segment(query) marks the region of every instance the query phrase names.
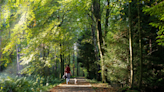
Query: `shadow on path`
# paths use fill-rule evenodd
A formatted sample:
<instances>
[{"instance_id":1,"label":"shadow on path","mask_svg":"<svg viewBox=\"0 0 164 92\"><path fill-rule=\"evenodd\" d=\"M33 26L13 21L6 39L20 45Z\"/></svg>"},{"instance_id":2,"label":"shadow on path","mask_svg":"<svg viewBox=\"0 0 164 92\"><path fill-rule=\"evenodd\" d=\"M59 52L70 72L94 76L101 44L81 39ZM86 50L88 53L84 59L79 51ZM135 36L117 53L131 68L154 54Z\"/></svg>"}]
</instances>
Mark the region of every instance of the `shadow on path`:
<instances>
[{"instance_id":1,"label":"shadow on path","mask_svg":"<svg viewBox=\"0 0 164 92\"><path fill-rule=\"evenodd\" d=\"M77 80L77 84L75 84L75 79L73 78L71 79L70 80L69 84L64 83L60 84L57 86L51 89L49 92L96 92L92 89L92 85L90 83L86 82L85 78L76 78Z\"/></svg>"}]
</instances>

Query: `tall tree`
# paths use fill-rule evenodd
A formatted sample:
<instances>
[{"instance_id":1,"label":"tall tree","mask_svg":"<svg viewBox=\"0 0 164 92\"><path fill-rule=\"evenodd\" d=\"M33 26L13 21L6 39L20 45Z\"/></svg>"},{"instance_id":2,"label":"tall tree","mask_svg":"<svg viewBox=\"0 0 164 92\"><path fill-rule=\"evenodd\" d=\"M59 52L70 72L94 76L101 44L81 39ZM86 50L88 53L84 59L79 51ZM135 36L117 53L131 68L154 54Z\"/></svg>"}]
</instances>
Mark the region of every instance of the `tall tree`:
<instances>
[{"instance_id":1,"label":"tall tree","mask_svg":"<svg viewBox=\"0 0 164 92\"><path fill-rule=\"evenodd\" d=\"M106 17L105 22L105 27L104 38L103 43L105 44L103 44L106 49L107 47L107 45L105 41L106 36L107 32L108 25L109 21L108 22L109 16L109 8L110 0L105 1L107 2L106 16L105 19ZM108 83L107 74L108 76L108 71L106 67L105 69L105 74L106 72L105 79ZM105 54L105 51L104 52Z\"/></svg>"},{"instance_id":2,"label":"tall tree","mask_svg":"<svg viewBox=\"0 0 164 92\"><path fill-rule=\"evenodd\" d=\"M137 0L138 5L137 3L138 16L138 26L139 38L139 42L140 56L140 70L139 83L139 88L141 88L142 84L142 61L143 63L142 54L142 35L140 25L140 0Z\"/></svg>"},{"instance_id":3,"label":"tall tree","mask_svg":"<svg viewBox=\"0 0 164 92\"><path fill-rule=\"evenodd\" d=\"M0 3L0 16L3 16L1 17L0 18L0 22L1 20L0 25L0 73L2 70L2 37L1 36L2 32L3 32L1 27L3 27L4 21L3 22L4 18L3 20L4 15L1 15L4 13L2 12L3 8L2 7L5 2L5 0L1 0Z\"/></svg>"},{"instance_id":4,"label":"tall tree","mask_svg":"<svg viewBox=\"0 0 164 92\"><path fill-rule=\"evenodd\" d=\"M73 76L75 76L75 55L74 48L74 44L73 46Z\"/></svg>"},{"instance_id":5,"label":"tall tree","mask_svg":"<svg viewBox=\"0 0 164 92\"><path fill-rule=\"evenodd\" d=\"M70 59L71 52L68 48L69 52L68 58L69 64L70 66L71 57Z\"/></svg>"},{"instance_id":6,"label":"tall tree","mask_svg":"<svg viewBox=\"0 0 164 92\"><path fill-rule=\"evenodd\" d=\"M63 57L62 46L60 42L60 59L61 65L60 69L61 69L60 73L61 73L60 77L62 78L62 76L64 73L64 61Z\"/></svg>"},{"instance_id":7,"label":"tall tree","mask_svg":"<svg viewBox=\"0 0 164 92\"><path fill-rule=\"evenodd\" d=\"M133 88L134 75L133 64L133 53L132 40L132 23L131 10L131 2L129 1L128 9L129 21L129 47L130 51L129 49L130 53L130 87Z\"/></svg>"},{"instance_id":8,"label":"tall tree","mask_svg":"<svg viewBox=\"0 0 164 92\"><path fill-rule=\"evenodd\" d=\"M19 64L21 63L20 56L21 56L20 53L20 44L17 44L16 47L17 59L17 74L20 75L20 69L21 71L23 67L21 67L23 66Z\"/></svg>"},{"instance_id":9,"label":"tall tree","mask_svg":"<svg viewBox=\"0 0 164 92\"><path fill-rule=\"evenodd\" d=\"M1 63L2 52L1 49L2 51L1 46L1 40L2 40L0 35L0 73L1 71L1 65L2 61ZM1 29L0 32L1 34ZM0 7L1 7L1 6L0 5Z\"/></svg>"},{"instance_id":10,"label":"tall tree","mask_svg":"<svg viewBox=\"0 0 164 92\"><path fill-rule=\"evenodd\" d=\"M105 73L104 63L103 54L104 56L103 47L102 49L103 43L103 39L101 25L101 15L100 4L100 0L94 0L92 1L93 5L93 14L95 18L96 22L96 26L97 36L97 42L99 50L100 57L101 63L101 70L102 82L106 82L105 78L105 74L104 71Z\"/></svg>"},{"instance_id":11,"label":"tall tree","mask_svg":"<svg viewBox=\"0 0 164 92\"><path fill-rule=\"evenodd\" d=\"M77 71L77 76L79 76L79 63L77 59L76 57L76 59L77 63L76 67L77 65L77 70L76 73ZM76 44L76 56L77 58L78 57L77 48L77 42Z\"/></svg>"},{"instance_id":12,"label":"tall tree","mask_svg":"<svg viewBox=\"0 0 164 92\"><path fill-rule=\"evenodd\" d=\"M97 45L96 32L96 27L94 17L92 12L91 14L93 15L90 16L92 20L91 26L92 30L92 35L94 47L94 51L96 59L96 62L100 61L99 60L99 54ZM96 78L99 82L101 79L101 74L99 73L100 69L100 66L97 62L97 69ZM91 9L93 12L93 6L92 4Z\"/></svg>"}]
</instances>

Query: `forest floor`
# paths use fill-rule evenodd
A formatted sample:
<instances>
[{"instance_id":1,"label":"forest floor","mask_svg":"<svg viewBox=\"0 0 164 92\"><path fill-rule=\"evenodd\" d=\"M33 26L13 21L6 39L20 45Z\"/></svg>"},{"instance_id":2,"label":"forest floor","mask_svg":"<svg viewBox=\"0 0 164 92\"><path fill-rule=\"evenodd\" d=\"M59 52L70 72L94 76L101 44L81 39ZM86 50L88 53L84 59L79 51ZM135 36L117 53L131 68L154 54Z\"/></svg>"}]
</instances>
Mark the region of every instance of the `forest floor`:
<instances>
[{"instance_id":1,"label":"forest floor","mask_svg":"<svg viewBox=\"0 0 164 92\"><path fill-rule=\"evenodd\" d=\"M116 92L116 90L110 86L104 83L99 83L89 82L85 80L87 79L80 77L82 78L76 78L77 80L77 84L75 84L75 80L74 78L70 79L69 84L64 83L66 82L60 84L57 86L49 90L51 91L48 92Z\"/></svg>"}]
</instances>

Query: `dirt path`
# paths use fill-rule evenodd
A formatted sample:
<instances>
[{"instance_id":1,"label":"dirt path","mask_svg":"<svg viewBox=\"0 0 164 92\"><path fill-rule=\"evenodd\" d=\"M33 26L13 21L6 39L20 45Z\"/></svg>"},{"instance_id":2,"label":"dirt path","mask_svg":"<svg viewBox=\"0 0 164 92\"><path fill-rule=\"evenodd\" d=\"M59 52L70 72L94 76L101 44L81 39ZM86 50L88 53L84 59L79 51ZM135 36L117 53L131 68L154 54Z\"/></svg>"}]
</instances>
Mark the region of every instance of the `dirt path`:
<instances>
[{"instance_id":1,"label":"dirt path","mask_svg":"<svg viewBox=\"0 0 164 92\"><path fill-rule=\"evenodd\" d=\"M85 78L76 78L77 80L77 84L75 84L75 79L70 79L70 80L69 84L63 83L51 89L50 92L96 92L92 89L92 85L90 83L86 82Z\"/></svg>"}]
</instances>

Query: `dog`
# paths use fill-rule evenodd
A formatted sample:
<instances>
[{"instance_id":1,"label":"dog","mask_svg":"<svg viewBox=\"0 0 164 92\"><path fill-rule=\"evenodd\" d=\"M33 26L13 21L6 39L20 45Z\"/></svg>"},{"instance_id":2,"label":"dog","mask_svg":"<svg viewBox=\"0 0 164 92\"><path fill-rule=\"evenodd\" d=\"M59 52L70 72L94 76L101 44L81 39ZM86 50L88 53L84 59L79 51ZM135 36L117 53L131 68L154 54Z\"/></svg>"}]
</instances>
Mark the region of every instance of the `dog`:
<instances>
[{"instance_id":1,"label":"dog","mask_svg":"<svg viewBox=\"0 0 164 92\"><path fill-rule=\"evenodd\" d=\"M75 82L73 83L77 84L77 80L78 79L74 78Z\"/></svg>"}]
</instances>

